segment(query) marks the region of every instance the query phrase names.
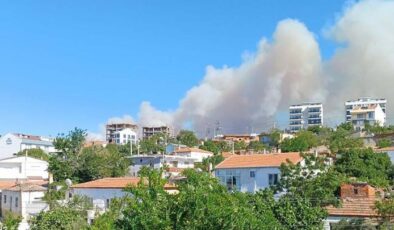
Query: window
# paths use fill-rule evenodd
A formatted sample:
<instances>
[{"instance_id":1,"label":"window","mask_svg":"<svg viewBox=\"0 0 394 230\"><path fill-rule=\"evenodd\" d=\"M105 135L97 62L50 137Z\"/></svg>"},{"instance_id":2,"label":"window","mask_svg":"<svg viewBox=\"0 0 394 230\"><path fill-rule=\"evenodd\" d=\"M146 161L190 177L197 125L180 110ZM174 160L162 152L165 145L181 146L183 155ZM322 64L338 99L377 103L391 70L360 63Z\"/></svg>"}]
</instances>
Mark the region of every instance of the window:
<instances>
[{"instance_id":1,"label":"window","mask_svg":"<svg viewBox=\"0 0 394 230\"><path fill-rule=\"evenodd\" d=\"M274 185L278 183L278 174L270 174L268 175L269 177L269 184L270 186Z\"/></svg>"},{"instance_id":2,"label":"window","mask_svg":"<svg viewBox=\"0 0 394 230\"><path fill-rule=\"evenodd\" d=\"M354 194L357 195L358 195L358 188L354 188Z\"/></svg>"},{"instance_id":3,"label":"window","mask_svg":"<svg viewBox=\"0 0 394 230\"><path fill-rule=\"evenodd\" d=\"M4 195L4 204L8 203L7 202L7 197L8 196Z\"/></svg>"},{"instance_id":4,"label":"window","mask_svg":"<svg viewBox=\"0 0 394 230\"><path fill-rule=\"evenodd\" d=\"M126 138L126 134L125 135L124 133L123 138Z\"/></svg>"},{"instance_id":5,"label":"window","mask_svg":"<svg viewBox=\"0 0 394 230\"><path fill-rule=\"evenodd\" d=\"M251 178L255 178L255 171L250 171L250 176Z\"/></svg>"},{"instance_id":6,"label":"window","mask_svg":"<svg viewBox=\"0 0 394 230\"><path fill-rule=\"evenodd\" d=\"M18 202L19 200L17 196L15 199L15 207L18 207Z\"/></svg>"},{"instance_id":7,"label":"window","mask_svg":"<svg viewBox=\"0 0 394 230\"><path fill-rule=\"evenodd\" d=\"M109 208L110 206L110 199L106 199L106 207Z\"/></svg>"}]
</instances>

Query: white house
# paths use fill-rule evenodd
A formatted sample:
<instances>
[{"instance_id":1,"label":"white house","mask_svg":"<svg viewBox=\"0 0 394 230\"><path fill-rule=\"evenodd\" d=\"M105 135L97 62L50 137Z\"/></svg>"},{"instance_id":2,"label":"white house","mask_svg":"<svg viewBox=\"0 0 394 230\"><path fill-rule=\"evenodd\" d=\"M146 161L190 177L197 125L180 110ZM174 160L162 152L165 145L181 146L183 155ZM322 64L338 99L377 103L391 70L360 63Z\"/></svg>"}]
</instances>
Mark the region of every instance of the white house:
<instances>
[{"instance_id":1,"label":"white house","mask_svg":"<svg viewBox=\"0 0 394 230\"><path fill-rule=\"evenodd\" d=\"M18 229L20 230L29 228L27 223L31 217L36 215L42 211L49 210L49 206L46 202L42 200L47 189L39 185L27 183L18 183L12 187L3 189L1 196L1 212L3 217L6 212L11 212L19 215L23 217L23 219Z\"/></svg>"},{"instance_id":2,"label":"white house","mask_svg":"<svg viewBox=\"0 0 394 230\"><path fill-rule=\"evenodd\" d=\"M365 126L366 122L372 125L375 124L382 126L385 124L386 120L386 115L385 113L379 104L374 104L376 105L358 106L354 106L350 111L351 116L350 120L357 131L358 130L362 130Z\"/></svg>"},{"instance_id":3,"label":"white house","mask_svg":"<svg viewBox=\"0 0 394 230\"><path fill-rule=\"evenodd\" d=\"M0 160L0 180L11 179L11 180L20 179L49 180L48 167L48 162L29 157L24 157L13 157L5 159Z\"/></svg>"},{"instance_id":4,"label":"white house","mask_svg":"<svg viewBox=\"0 0 394 230\"><path fill-rule=\"evenodd\" d=\"M299 163L303 164L303 159L299 153L276 153L274 154L264 154L242 155L232 155L216 166L215 171L215 175L221 182L224 185L230 190L236 189L237 191L254 193L260 190L276 184L280 178L280 165L288 160L295 164Z\"/></svg>"},{"instance_id":5,"label":"white house","mask_svg":"<svg viewBox=\"0 0 394 230\"><path fill-rule=\"evenodd\" d=\"M195 148L181 148L176 150L172 154L162 155L135 155L131 157L133 163L129 170L129 174L133 176L137 176L140 169L144 166L153 168L158 169L164 166L168 167L167 175L169 176L173 175L175 176L179 174L183 169L190 168L194 168L195 163L202 162L205 158L213 156L212 152L207 151Z\"/></svg>"},{"instance_id":6,"label":"white house","mask_svg":"<svg viewBox=\"0 0 394 230\"><path fill-rule=\"evenodd\" d=\"M52 139L39 136L28 135L24 134L13 133L9 133L0 137L0 159L12 157L19 152L28 149L32 149L37 148L41 149L47 153L57 152L52 142L54 141Z\"/></svg>"},{"instance_id":7,"label":"white house","mask_svg":"<svg viewBox=\"0 0 394 230\"><path fill-rule=\"evenodd\" d=\"M132 195L124 190L128 185L137 185L141 179L137 177L119 177L117 178L105 178L92 181L80 184L72 185L69 191L69 195L70 199L73 195L85 196L91 199L94 209L100 212L105 211L110 207L111 199L123 197L127 195ZM165 189L170 192L176 188L171 185L165 185Z\"/></svg>"},{"instance_id":8,"label":"white house","mask_svg":"<svg viewBox=\"0 0 394 230\"><path fill-rule=\"evenodd\" d=\"M202 162L205 158L212 157L213 155L213 153L209 151L201 150L203 149L194 148L190 148L186 147L188 148L181 148L174 151L173 155L176 156L183 156L193 158L191 159L196 159L195 162Z\"/></svg>"},{"instance_id":9,"label":"white house","mask_svg":"<svg viewBox=\"0 0 394 230\"><path fill-rule=\"evenodd\" d=\"M120 130L113 133L113 139L114 143L119 144L126 144L130 142L134 144L136 144L138 139L137 138L137 133L131 129L130 128L126 128L121 130Z\"/></svg>"}]
</instances>

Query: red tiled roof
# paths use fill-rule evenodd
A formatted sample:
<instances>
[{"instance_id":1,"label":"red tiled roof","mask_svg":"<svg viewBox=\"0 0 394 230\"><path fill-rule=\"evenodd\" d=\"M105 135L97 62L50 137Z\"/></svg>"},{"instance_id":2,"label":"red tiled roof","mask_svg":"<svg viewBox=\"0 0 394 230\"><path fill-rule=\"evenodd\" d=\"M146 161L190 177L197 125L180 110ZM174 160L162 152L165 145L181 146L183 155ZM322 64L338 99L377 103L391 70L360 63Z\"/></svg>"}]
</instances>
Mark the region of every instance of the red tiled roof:
<instances>
[{"instance_id":1,"label":"red tiled roof","mask_svg":"<svg viewBox=\"0 0 394 230\"><path fill-rule=\"evenodd\" d=\"M20 182L24 182L25 183L37 185L44 186L48 184L48 181L42 180L8 180L0 180L0 190L1 190L5 189L10 188L16 185Z\"/></svg>"},{"instance_id":2,"label":"red tiled roof","mask_svg":"<svg viewBox=\"0 0 394 230\"><path fill-rule=\"evenodd\" d=\"M124 188L131 184L132 185L137 185L140 180L140 178L134 177L118 177L116 178L104 178L96 180L78 184L72 186L72 188Z\"/></svg>"},{"instance_id":3,"label":"red tiled roof","mask_svg":"<svg viewBox=\"0 0 394 230\"><path fill-rule=\"evenodd\" d=\"M238 168L261 167L279 167L282 163L286 163L288 160L295 164L296 164L303 160L299 152L295 152L293 153L288 153L268 154L264 154L242 155L234 155L229 157L215 167L217 169L232 168Z\"/></svg>"},{"instance_id":4,"label":"red tiled roof","mask_svg":"<svg viewBox=\"0 0 394 230\"><path fill-rule=\"evenodd\" d=\"M114 178L104 178L96 180L78 184L70 186L73 188L88 189L92 188L111 189L123 189L127 187L129 185L137 185L140 180L140 178L136 177L118 177ZM170 184L166 184L164 187L165 189L174 188L174 186Z\"/></svg>"},{"instance_id":5,"label":"red tiled roof","mask_svg":"<svg viewBox=\"0 0 394 230\"><path fill-rule=\"evenodd\" d=\"M225 159L234 155L236 155L230 152L222 152L221 154Z\"/></svg>"},{"instance_id":6,"label":"red tiled roof","mask_svg":"<svg viewBox=\"0 0 394 230\"><path fill-rule=\"evenodd\" d=\"M329 206L325 208L330 216L339 216L360 217L374 217L379 216L377 212L375 210L375 202L378 200L374 198L344 198L346 199L342 199L342 203L341 207L335 208L337 207Z\"/></svg>"},{"instance_id":7,"label":"red tiled roof","mask_svg":"<svg viewBox=\"0 0 394 230\"><path fill-rule=\"evenodd\" d=\"M170 169L169 167L167 171L170 172L181 172L185 169L183 168L170 167Z\"/></svg>"}]
</instances>

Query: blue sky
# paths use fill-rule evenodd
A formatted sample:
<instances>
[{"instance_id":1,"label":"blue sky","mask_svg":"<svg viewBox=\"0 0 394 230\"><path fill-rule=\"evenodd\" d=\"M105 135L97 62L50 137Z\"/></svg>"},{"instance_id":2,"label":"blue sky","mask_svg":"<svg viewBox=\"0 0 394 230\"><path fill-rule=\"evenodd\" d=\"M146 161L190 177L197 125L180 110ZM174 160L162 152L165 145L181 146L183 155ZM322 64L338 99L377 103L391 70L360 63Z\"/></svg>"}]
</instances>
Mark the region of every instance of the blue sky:
<instances>
[{"instance_id":1,"label":"blue sky","mask_svg":"<svg viewBox=\"0 0 394 230\"><path fill-rule=\"evenodd\" d=\"M334 22L336 14L342 10L345 1L326 0L314 1L307 0L293 1L276 0L250 1L102 1L1 1L0 6L0 102L2 106L0 114L0 133L13 132L22 132L45 135L52 135L69 130L76 126L94 131L110 117L130 114L136 118L141 101L149 101L156 107L164 110L176 108L179 101L189 89L201 81L207 65L219 66L238 66L242 60L241 56L246 51L255 51L256 45L263 36L270 39L278 21L287 18L295 18L305 23L308 28L316 34L323 57L328 59L335 49L334 44L322 36L322 29Z\"/></svg>"}]
</instances>

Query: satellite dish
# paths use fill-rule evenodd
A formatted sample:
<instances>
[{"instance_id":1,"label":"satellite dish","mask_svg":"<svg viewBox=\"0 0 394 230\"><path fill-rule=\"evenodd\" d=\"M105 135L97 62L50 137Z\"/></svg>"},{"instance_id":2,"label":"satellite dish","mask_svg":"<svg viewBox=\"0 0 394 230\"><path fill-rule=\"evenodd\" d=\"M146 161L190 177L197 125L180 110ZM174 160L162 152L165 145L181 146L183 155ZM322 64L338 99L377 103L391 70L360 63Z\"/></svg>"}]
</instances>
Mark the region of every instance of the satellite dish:
<instances>
[{"instance_id":1,"label":"satellite dish","mask_svg":"<svg viewBox=\"0 0 394 230\"><path fill-rule=\"evenodd\" d=\"M66 179L65 182L68 187L71 187L72 185L72 181L70 179Z\"/></svg>"}]
</instances>

